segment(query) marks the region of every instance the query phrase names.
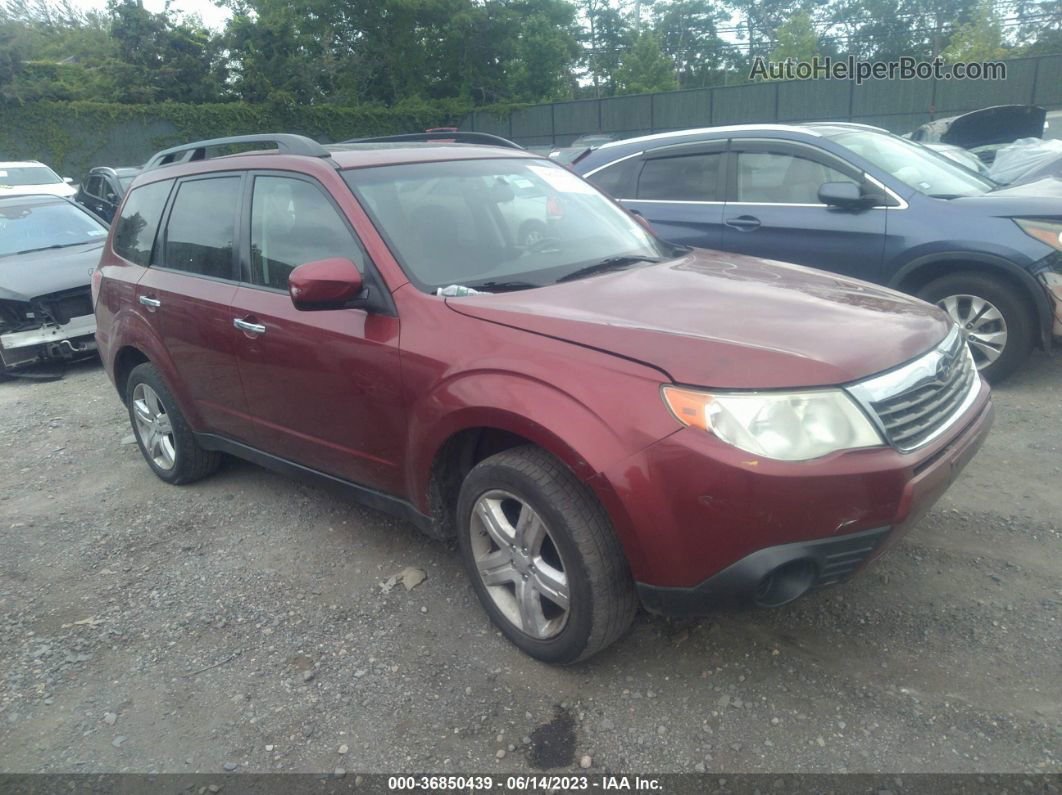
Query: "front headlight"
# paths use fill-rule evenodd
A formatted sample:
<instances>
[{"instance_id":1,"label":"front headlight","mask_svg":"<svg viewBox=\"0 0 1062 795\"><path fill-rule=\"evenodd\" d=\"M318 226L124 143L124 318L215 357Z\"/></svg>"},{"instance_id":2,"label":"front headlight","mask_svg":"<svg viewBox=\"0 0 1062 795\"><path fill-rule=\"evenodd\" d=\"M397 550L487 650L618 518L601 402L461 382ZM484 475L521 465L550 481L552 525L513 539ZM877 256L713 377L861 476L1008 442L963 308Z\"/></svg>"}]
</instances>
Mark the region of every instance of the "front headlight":
<instances>
[{"instance_id":1,"label":"front headlight","mask_svg":"<svg viewBox=\"0 0 1062 795\"><path fill-rule=\"evenodd\" d=\"M1014 219L1016 224L1027 234L1056 249L1062 251L1062 223L1056 223L1045 221L1029 219Z\"/></svg>"},{"instance_id":2,"label":"front headlight","mask_svg":"<svg viewBox=\"0 0 1062 795\"><path fill-rule=\"evenodd\" d=\"M869 420L844 391L836 389L786 393L711 393L665 385L662 390L664 401L676 418L685 425L697 427L712 433L725 442L748 452L767 458L790 461L809 460L840 450L884 445L884 441Z\"/></svg>"}]
</instances>

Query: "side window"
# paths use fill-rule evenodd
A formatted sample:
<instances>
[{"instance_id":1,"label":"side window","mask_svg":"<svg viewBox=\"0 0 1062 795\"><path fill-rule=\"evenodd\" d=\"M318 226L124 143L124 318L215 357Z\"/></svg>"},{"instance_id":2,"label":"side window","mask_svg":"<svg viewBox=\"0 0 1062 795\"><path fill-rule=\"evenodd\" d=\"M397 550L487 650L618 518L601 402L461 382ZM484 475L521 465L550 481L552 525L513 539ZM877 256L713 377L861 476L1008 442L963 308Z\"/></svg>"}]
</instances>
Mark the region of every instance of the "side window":
<instances>
[{"instance_id":1,"label":"side window","mask_svg":"<svg viewBox=\"0 0 1062 795\"><path fill-rule=\"evenodd\" d=\"M99 176L93 175L86 180L85 187L85 191L88 195L97 197L102 195L102 192L100 183L101 181Z\"/></svg>"},{"instance_id":2,"label":"side window","mask_svg":"<svg viewBox=\"0 0 1062 795\"><path fill-rule=\"evenodd\" d=\"M163 263L166 267L199 275L229 279L233 278L233 252L235 236L235 214L240 192L241 179L238 175L187 181L180 184L167 223Z\"/></svg>"},{"instance_id":3,"label":"side window","mask_svg":"<svg viewBox=\"0 0 1062 795\"><path fill-rule=\"evenodd\" d=\"M742 202L771 203L819 204L818 189L825 182L857 182L846 174L813 160L790 154L763 152L739 152L738 156L737 179L737 200Z\"/></svg>"},{"instance_id":4,"label":"side window","mask_svg":"<svg viewBox=\"0 0 1062 795\"><path fill-rule=\"evenodd\" d=\"M254 183L251 211L251 246L250 259L252 283L287 290L289 273L301 264L331 257L345 257L362 268L360 249L346 224L321 189L303 180L272 176L257 176Z\"/></svg>"},{"instance_id":5,"label":"side window","mask_svg":"<svg viewBox=\"0 0 1062 795\"><path fill-rule=\"evenodd\" d=\"M638 157L632 157L611 165L586 178L594 185L614 198L630 198L628 187L634 171L640 161Z\"/></svg>"},{"instance_id":6,"label":"side window","mask_svg":"<svg viewBox=\"0 0 1062 795\"><path fill-rule=\"evenodd\" d=\"M132 191L128 196L120 214L114 221L113 251L126 260L144 266L150 265L157 227L174 180L164 180L139 187Z\"/></svg>"},{"instance_id":7,"label":"side window","mask_svg":"<svg viewBox=\"0 0 1062 795\"><path fill-rule=\"evenodd\" d=\"M645 163L638 180L637 198L649 200L691 201L721 201L720 178L721 152L701 154L649 159Z\"/></svg>"}]
</instances>

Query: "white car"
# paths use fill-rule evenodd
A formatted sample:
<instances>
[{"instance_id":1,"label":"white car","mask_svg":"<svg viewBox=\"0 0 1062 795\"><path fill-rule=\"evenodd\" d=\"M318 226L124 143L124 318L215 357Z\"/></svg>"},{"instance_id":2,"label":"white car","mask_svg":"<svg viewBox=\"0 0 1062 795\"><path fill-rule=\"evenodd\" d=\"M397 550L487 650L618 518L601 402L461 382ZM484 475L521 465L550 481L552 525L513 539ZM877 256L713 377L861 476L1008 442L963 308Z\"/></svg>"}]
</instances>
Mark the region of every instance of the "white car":
<instances>
[{"instance_id":1,"label":"white car","mask_svg":"<svg viewBox=\"0 0 1062 795\"><path fill-rule=\"evenodd\" d=\"M0 196L18 194L47 194L68 197L74 196L77 191L70 177L62 178L45 165L37 161L14 161L10 162L0 162Z\"/></svg>"}]
</instances>

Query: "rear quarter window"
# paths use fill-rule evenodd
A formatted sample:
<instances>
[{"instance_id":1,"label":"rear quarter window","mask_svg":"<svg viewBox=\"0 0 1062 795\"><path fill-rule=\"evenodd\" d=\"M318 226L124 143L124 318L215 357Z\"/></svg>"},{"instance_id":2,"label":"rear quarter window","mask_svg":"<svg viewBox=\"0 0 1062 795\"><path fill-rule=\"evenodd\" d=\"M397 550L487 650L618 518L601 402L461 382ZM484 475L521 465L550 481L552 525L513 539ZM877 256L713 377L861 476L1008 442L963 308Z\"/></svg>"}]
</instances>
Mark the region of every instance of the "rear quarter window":
<instances>
[{"instance_id":1,"label":"rear quarter window","mask_svg":"<svg viewBox=\"0 0 1062 795\"><path fill-rule=\"evenodd\" d=\"M130 192L120 214L114 221L113 251L119 256L138 265L146 266L150 264L157 231L164 207L173 184L173 180L164 180L139 187Z\"/></svg>"},{"instance_id":2,"label":"rear quarter window","mask_svg":"<svg viewBox=\"0 0 1062 795\"><path fill-rule=\"evenodd\" d=\"M631 157L608 166L587 177L590 182L600 189L614 198L630 198L628 189L632 182L634 171L641 162L638 157Z\"/></svg>"}]
</instances>

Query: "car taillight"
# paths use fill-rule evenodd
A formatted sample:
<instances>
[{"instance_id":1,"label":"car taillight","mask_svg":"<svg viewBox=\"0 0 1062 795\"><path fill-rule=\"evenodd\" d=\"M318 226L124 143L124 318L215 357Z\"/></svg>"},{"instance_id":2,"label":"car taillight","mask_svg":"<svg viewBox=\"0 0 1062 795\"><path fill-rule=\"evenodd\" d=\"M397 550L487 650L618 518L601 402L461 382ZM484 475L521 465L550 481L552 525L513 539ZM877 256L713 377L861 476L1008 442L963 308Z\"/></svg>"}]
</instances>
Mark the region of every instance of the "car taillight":
<instances>
[{"instance_id":1,"label":"car taillight","mask_svg":"<svg viewBox=\"0 0 1062 795\"><path fill-rule=\"evenodd\" d=\"M91 295L93 308L95 308L99 295L102 282L102 273L98 268L92 270L91 277Z\"/></svg>"},{"instance_id":2,"label":"car taillight","mask_svg":"<svg viewBox=\"0 0 1062 795\"><path fill-rule=\"evenodd\" d=\"M563 217L563 208L560 202L557 200L555 196L549 196L547 200L547 213L550 218L559 219Z\"/></svg>"}]
</instances>

